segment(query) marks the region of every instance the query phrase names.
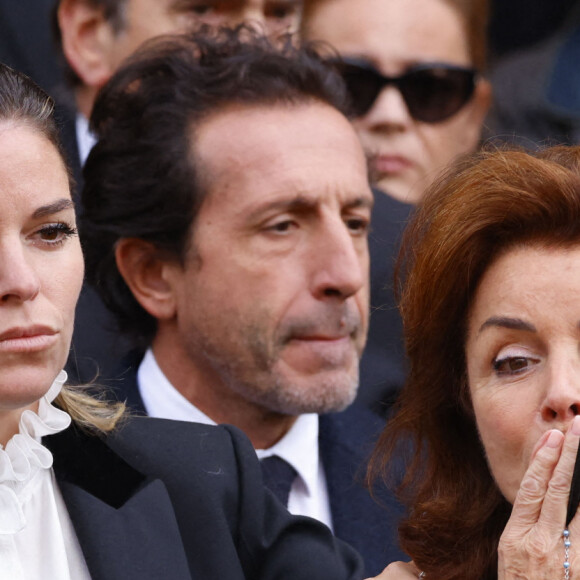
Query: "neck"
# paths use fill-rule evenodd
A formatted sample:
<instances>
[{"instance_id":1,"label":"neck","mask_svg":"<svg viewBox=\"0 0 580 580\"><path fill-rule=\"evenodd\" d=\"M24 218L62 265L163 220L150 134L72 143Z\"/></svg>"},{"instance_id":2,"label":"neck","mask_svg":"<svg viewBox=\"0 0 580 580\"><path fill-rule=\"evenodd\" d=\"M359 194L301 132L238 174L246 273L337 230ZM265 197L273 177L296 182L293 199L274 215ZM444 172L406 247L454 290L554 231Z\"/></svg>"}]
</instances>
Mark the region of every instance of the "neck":
<instances>
[{"instance_id":1,"label":"neck","mask_svg":"<svg viewBox=\"0 0 580 580\"><path fill-rule=\"evenodd\" d=\"M192 404L218 424L224 423L236 426L244 432L256 449L267 449L279 441L291 428L297 417L274 412L247 400L228 386L218 372L208 364L198 360L193 362L180 344L172 344L160 339L159 333L152 346L157 363L171 384Z\"/></svg>"}]
</instances>

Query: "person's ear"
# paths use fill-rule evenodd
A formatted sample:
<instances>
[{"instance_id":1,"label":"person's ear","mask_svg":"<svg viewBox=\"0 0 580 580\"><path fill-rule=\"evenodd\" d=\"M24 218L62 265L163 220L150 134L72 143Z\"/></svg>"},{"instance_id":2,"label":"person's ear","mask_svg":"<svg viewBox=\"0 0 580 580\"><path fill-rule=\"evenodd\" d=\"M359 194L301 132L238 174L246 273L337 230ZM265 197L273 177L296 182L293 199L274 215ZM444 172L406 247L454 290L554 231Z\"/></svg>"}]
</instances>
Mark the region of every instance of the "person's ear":
<instances>
[{"instance_id":1,"label":"person's ear","mask_svg":"<svg viewBox=\"0 0 580 580\"><path fill-rule=\"evenodd\" d=\"M482 78L477 82L473 98L473 108L474 122L481 128L491 105L492 99L492 89L490 81L486 78Z\"/></svg>"},{"instance_id":2,"label":"person's ear","mask_svg":"<svg viewBox=\"0 0 580 580\"><path fill-rule=\"evenodd\" d=\"M116 34L111 24L105 17L103 6L95 6L87 0L61 0L58 9L57 15L62 41L62 50L69 65L80 79L84 85L95 90L100 88L110 77L114 71L110 57Z\"/></svg>"},{"instance_id":3,"label":"person's ear","mask_svg":"<svg viewBox=\"0 0 580 580\"><path fill-rule=\"evenodd\" d=\"M159 251L150 243L138 238L127 238L119 241L115 250L115 256L118 269L135 298L139 303L150 315L159 320L172 318L176 313L176 304L171 272L180 265L161 256Z\"/></svg>"}]
</instances>

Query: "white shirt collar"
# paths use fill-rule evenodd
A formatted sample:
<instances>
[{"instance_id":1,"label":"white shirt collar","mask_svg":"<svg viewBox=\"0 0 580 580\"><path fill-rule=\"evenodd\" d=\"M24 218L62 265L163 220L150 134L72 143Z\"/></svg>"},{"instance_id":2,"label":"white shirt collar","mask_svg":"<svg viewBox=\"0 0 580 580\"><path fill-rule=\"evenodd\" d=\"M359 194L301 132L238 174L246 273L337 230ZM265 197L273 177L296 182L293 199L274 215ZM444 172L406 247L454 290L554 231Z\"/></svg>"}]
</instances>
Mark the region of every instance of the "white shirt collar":
<instances>
[{"instance_id":1,"label":"white shirt collar","mask_svg":"<svg viewBox=\"0 0 580 580\"><path fill-rule=\"evenodd\" d=\"M79 156L81 167L85 164L87 158L91 150L96 143L97 140L95 135L90 131L88 119L79 112L76 117L76 133Z\"/></svg>"}]
</instances>

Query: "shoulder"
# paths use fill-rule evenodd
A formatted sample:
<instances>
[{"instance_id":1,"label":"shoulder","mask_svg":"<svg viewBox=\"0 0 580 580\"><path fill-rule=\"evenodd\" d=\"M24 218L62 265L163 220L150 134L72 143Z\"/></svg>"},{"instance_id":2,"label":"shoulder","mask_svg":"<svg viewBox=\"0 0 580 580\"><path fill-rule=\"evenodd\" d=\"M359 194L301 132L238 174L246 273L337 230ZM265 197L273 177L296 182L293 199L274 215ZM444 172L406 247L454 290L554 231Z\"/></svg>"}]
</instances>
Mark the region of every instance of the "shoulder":
<instances>
[{"instance_id":1,"label":"shoulder","mask_svg":"<svg viewBox=\"0 0 580 580\"><path fill-rule=\"evenodd\" d=\"M258 470L255 466L255 453L249 441L237 428L229 426L214 426L188 422L140 417L132 417L124 422L115 432L108 437L108 445L135 468L150 475L186 478L189 475L209 474L236 475L239 469L239 464L243 463L259 477Z\"/></svg>"}]
</instances>

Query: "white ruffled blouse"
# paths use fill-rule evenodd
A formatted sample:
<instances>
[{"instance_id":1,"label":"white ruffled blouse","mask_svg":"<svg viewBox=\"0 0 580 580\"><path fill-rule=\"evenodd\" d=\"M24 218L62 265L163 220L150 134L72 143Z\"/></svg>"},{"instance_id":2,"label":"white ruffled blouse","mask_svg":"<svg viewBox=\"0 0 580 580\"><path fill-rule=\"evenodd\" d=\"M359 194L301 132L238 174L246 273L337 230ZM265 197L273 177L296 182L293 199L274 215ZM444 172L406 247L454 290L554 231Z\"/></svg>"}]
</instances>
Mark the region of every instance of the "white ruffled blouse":
<instances>
[{"instance_id":1,"label":"white ruffled blouse","mask_svg":"<svg viewBox=\"0 0 580 580\"><path fill-rule=\"evenodd\" d=\"M21 415L18 433L11 438L4 449L0 444L0 578L14 580L90 580L90 576L77 538L52 469L53 458L51 452L40 443L41 437L62 431L70 425L71 417L51 404L58 394L67 378L66 372L62 371L39 403L38 411L25 410Z\"/></svg>"}]
</instances>

